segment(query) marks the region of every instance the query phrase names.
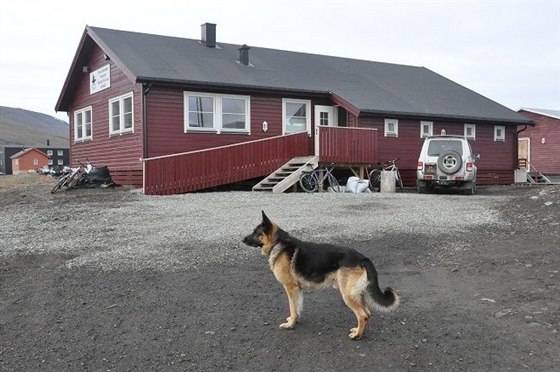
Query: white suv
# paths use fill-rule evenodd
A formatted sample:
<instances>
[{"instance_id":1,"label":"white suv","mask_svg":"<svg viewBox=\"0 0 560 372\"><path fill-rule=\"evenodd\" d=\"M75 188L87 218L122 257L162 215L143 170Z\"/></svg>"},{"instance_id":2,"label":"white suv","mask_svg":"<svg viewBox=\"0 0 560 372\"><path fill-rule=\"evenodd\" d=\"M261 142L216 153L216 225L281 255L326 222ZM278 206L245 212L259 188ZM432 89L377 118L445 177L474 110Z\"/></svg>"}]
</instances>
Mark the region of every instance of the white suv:
<instances>
[{"instance_id":1,"label":"white suv","mask_svg":"<svg viewBox=\"0 0 560 372\"><path fill-rule=\"evenodd\" d=\"M465 137L448 135L442 135L440 136L430 136L425 139L418 161L417 170L417 187L419 193L425 193L431 188L436 186L445 187L457 187L463 190L468 194L473 195L476 189L476 177L477 169L474 163L479 158L479 154L473 154L469 143Z\"/></svg>"}]
</instances>

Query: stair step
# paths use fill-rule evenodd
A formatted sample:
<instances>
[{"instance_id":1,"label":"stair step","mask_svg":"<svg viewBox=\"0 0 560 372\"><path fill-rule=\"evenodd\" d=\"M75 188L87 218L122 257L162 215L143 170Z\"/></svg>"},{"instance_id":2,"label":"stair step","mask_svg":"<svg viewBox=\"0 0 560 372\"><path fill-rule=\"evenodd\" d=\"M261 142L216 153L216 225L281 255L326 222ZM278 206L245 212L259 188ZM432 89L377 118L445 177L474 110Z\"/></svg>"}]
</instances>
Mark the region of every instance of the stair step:
<instances>
[{"instance_id":1,"label":"stair step","mask_svg":"<svg viewBox=\"0 0 560 372\"><path fill-rule=\"evenodd\" d=\"M253 187L253 191L262 191L283 192L298 183L300 173L309 167L310 168L317 166L317 157L309 156L311 157L298 157L291 160L282 166L259 183Z\"/></svg>"}]
</instances>

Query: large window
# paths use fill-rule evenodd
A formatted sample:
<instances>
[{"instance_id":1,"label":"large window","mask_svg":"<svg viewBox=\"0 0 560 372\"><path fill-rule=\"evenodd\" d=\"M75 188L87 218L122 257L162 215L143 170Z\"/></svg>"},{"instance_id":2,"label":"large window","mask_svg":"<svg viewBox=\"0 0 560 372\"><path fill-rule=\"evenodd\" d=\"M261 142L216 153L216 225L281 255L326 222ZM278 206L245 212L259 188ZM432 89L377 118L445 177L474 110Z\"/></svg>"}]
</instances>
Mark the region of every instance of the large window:
<instances>
[{"instance_id":1,"label":"large window","mask_svg":"<svg viewBox=\"0 0 560 372\"><path fill-rule=\"evenodd\" d=\"M110 134L120 134L134 131L133 102L133 96L132 92L109 100L109 118Z\"/></svg>"},{"instance_id":2,"label":"large window","mask_svg":"<svg viewBox=\"0 0 560 372\"><path fill-rule=\"evenodd\" d=\"M92 107L90 106L85 108L78 110L74 113L74 140L77 141L92 140Z\"/></svg>"},{"instance_id":3,"label":"large window","mask_svg":"<svg viewBox=\"0 0 560 372\"><path fill-rule=\"evenodd\" d=\"M310 132L311 128L310 123L311 123L310 110L311 102L307 100L283 99L283 123L284 133Z\"/></svg>"},{"instance_id":4,"label":"large window","mask_svg":"<svg viewBox=\"0 0 560 372\"><path fill-rule=\"evenodd\" d=\"M245 133L249 132L250 124L250 98L246 96L219 95L193 92L184 92L185 110L185 132L208 131L219 133L224 132L240 132Z\"/></svg>"}]
</instances>

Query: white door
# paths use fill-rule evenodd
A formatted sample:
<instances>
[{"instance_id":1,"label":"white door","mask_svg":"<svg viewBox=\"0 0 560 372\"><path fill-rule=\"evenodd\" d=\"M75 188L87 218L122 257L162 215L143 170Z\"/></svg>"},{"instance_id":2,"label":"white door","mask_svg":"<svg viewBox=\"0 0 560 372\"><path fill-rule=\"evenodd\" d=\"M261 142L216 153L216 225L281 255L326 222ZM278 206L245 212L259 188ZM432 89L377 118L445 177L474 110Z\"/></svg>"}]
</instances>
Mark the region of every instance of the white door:
<instances>
[{"instance_id":1,"label":"white door","mask_svg":"<svg viewBox=\"0 0 560 372\"><path fill-rule=\"evenodd\" d=\"M319 154L319 126L336 126L335 107L329 106L316 105L314 109L314 125L315 123L314 149L315 155L318 156Z\"/></svg>"}]
</instances>

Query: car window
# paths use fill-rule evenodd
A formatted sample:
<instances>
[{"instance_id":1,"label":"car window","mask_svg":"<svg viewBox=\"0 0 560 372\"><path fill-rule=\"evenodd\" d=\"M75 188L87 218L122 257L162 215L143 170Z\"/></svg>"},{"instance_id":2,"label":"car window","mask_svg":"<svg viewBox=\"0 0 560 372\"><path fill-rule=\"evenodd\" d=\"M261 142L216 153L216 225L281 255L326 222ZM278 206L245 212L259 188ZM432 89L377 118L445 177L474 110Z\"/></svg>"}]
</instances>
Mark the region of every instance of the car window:
<instances>
[{"instance_id":1,"label":"car window","mask_svg":"<svg viewBox=\"0 0 560 372\"><path fill-rule=\"evenodd\" d=\"M438 156L445 151L451 150L456 152L463 156L462 146L462 142L457 140L433 140L429 142L428 152L428 156Z\"/></svg>"}]
</instances>

